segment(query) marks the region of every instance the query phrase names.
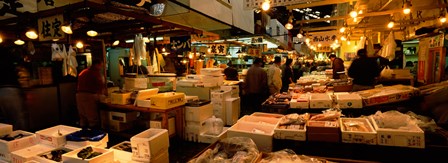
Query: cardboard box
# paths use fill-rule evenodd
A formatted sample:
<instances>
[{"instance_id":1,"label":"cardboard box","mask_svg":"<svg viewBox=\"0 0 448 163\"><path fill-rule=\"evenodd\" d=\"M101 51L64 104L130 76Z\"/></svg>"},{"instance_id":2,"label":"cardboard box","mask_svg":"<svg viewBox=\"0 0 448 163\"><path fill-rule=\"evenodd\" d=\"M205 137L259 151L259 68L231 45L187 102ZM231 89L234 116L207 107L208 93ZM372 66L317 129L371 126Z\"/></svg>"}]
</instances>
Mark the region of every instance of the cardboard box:
<instances>
[{"instance_id":1,"label":"cardboard box","mask_svg":"<svg viewBox=\"0 0 448 163\"><path fill-rule=\"evenodd\" d=\"M43 144L55 147L61 147L65 145L66 143L66 136L77 131L79 131L82 129L80 128L62 125L58 125L47 129L41 130L36 132L36 136L40 144Z\"/></svg>"},{"instance_id":2,"label":"cardboard box","mask_svg":"<svg viewBox=\"0 0 448 163\"><path fill-rule=\"evenodd\" d=\"M138 116L139 113L134 111L120 112L110 111L109 114L109 119L110 121L114 121L126 123L127 122L132 122L136 120Z\"/></svg>"},{"instance_id":3,"label":"cardboard box","mask_svg":"<svg viewBox=\"0 0 448 163\"><path fill-rule=\"evenodd\" d=\"M423 131L416 125L412 126L416 131L403 130L397 129L379 128L379 127L375 120L370 116L370 122L372 122L373 126L377 133L377 141L378 145L391 146L405 147L416 148L425 148L425 135Z\"/></svg>"},{"instance_id":4,"label":"cardboard box","mask_svg":"<svg viewBox=\"0 0 448 163\"><path fill-rule=\"evenodd\" d=\"M200 74L204 76L222 76L222 71L224 71L220 68L204 68L200 70Z\"/></svg>"},{"instance_id":5,"label":"cardboard box","mask_svg":"<svg viewBox=\"0 0 448 163\"><path fill-rule=\"evenodd\" d=\"M341 139L342 143L354 143L365 144L376 145L377 143L377 134L376 132L370 123L366 118L340 118ZM346 121L357 121L355 122L363 123L366 128L367 128L368 132L351 131L347 131L344 122L348 122Z\"/></svg>"},{"instance_id":6,"label":"cardboard box","mask_svg":"<svg viewBox=\"0 0 448 163\"><path fill-rule=\"evenodd\" d=\"M221 90L219 91L212 91L211 94L211 101L214 102L219 102L224 101L229 98L231 98L231 91L225 91Z\"/></svg>"},{"instance_id":7,"label":"cardboard box","mask_svg":"<svg viewBox=\"0 0 448 163\"><path fill-rule=\"evenodd\" d=\"M276 118L264 117L254 116L250 116L246 115L242 117L238 120L238 122L242 121L242 122L258 124L263 125L268 125L277 126L280 121L280 119Z\"/></svg>"},{"instance_id":8,"label":"cardboard box","mask_svg":"<svg viewBox=\"0 0 448 163\"><path fill-rule=\"evenodd\" d=\"M357 92L363 99L364 106L371 106L389 103L397 102L407 100L414 96L420 95L419 94L419 89L415 88L411 86L397 85L393 86L389 86L362 91Z\"/></svg>"},{"instance_id":9,"label":"cardboard box","mask_svg":"<svg viewBox=\"0 0 448 163\"><path fill-rule=\"evenodd\" d=\"M240 99L239 97L237 98L230 98L226 100L226 120L224 123L227 125L231 125L235 124L238 120L240 116Z\"/></svg>"},{"instance_id":10,"label":"cardboard box","mask_svg":"<svg viewBox=\"0 0 448 163\"><path fill-rule=\"evenodd\" d=\"M33 157L37 156L39 154L43 153L48 152L54 149L54 147L40 144L39 144L37 145L36 145L19 150L15 151L11 153L12 161L12 163L24 163L33 159Z\"/></svg>"},{"instance_id":11,"label":"cardboard box","mask_svg":"<svg viewBox=\"0 0 448 163\"><path fill-rule=\"evenodd\" d=\"M124 88L126 90L136 90L147 89L148 87L148 78L130 78L126 77L125 79Z\"/></svg>"},{"instance_id":12,"label":"cardboard box","mask_svg":"<svg viewBox=\"0 0 448 163\"><path fill-rule=\"evenodd\" d=\"M184 105L185 103L185 95L184 93L168 92L166 93L160 93L151 97L151 107L149 108L160 109L168 109Z\"/></svg>"},{"instance_id":13,"label":"cardboard box","mask_svg":"<svg viewBox=\"0 0 448 163\"><path fill-rule=\"evenodd\" d=\"M111 94L111 104L116 104L123 105L130 104L130 102L131 92L123 93L114 92L112 93Z\"/></svg>"},{"instance_id":14,"label":"cardboard box","mask_svg":"<svg viewBox=\"0 0 448 163\"><path fill-rule=\"evenodd\" d=\"M200 100L199 99L199 97L197 96L187 96L185 97L186 103L196 101Z\"/></svg>"},{"instance_id":15,"label":"cardboard box","mask_svg":"<svg viewBox=\"0 0 448 163\"><path fill-rule=\"evenodd\" d=\"M362 102L362 97L355 93L350 93L352 94L337 94L336 96L336 100L340 108L359 108L359 109L363 107Z\"/></svg>"},{"instance_id":16,"label":"cardboard box","mask_svg":"<svg viewBox=\"0 0 448 163\"><path fill-rule=\"evenodd\" d=\"M52 155L51 152L57 150L61 150L65 151L65 153L71 152L72 150L67 148L61 147L62 148L57 148L47 152L42 152L38 154L39 155L33 157L32 160L34 160L40 163L63 163L62 159L60 162L58 162L50 159L46 159L49 158L51 158ZM47 155L47 157L48 158L46 158L42 157L45 155Z\"/></svg>"},{"instance_id":17,"label":"cardboard box","mask_svg":"<svg viewBox=\"0 0 448 163\"><path fill-rule=\"evenodd\" d=\"M186 75L186 80L191 80L202 81L202 80L204 76L205 75L193 75L189 74L191 75Z\"/></svg>"},{"instance_id":18,"label":"cardboard box","mask_svg":"<svg viewBox=\"0 0 448 163\"><path fill-rule=\"evenodd\" d=\"M111 150L104 149L91 146L94 152L97 152L102 153L101 155L94 157L90 159L83 159L78 157L77 155L80 151L89 146L85 146L64 154L62 156L63 162L66 163L114 163L114 152Z\"/></svg>"},{"instance_id":19,"label":"cardboard box","mask_svg":"<svg viewBox=\"0 0 448 163\"><path fill-rule=\"evenodd\" d=\"M304 129L303 130L289 129L280 129L279 126L276 127L274 131L274 138L277 139L295 140L300 141L306 141L306 134L307 130L306 129L306 125L304 125Z\"/></svg>"},{"instance_id":20,"label":"cardboard box","mask_svg":"<svg viewBox=\"0 0 448 163\"><path fill-rule=\"evenodd\" d=\"M0 123L0 135L6 135L12 132L13 132L13 127L12 125Z\"/></svg>"},{"instance_id":21,"label":"cardboard box","mask_svg":"<svg viewBox=\"0 0 448 163\"><path fill-rule=\"evenodd\" d=\"M227 137L227 133L228 127L224 127L222 132L220 133L222 134L216 135L211 135L203 133L198 136L198 142L203 143L207 143L212 144L218 141Z\"/></svg>"},{"instance_id":22,"label":"cardboard box","mask_svg":"<svg viewBox=\"0 0 448 163\"><path fill-rule=\"evenodd\" d=\"M333 142L340 142L340 134L339 121L308 121L307 124L307 140L310 141Z\"/></svg>"},{"instance_id":23,"label":"cardboard box","mask_svg":"<svg viewBox=\"0 0 448 163\"><path fill-rule=\"evenodd\" d=\"M224 85L220 87L222 89L220 90L227 91L231 91L232 96L233 95L235 94L239 96L239 91L240 93L239 86L240 85L234 85L224 86Z\"/></svg>"},{"instance_id":24,"label":"cardboard box","mask_svg":"<svg viewBox=\"0 0 448 163\"><path fill-rule=\"evenodd\" d=\"M20 138L10 141L0 140L0 159L6 160L7 161L11 161L11 157L10 153L15 151L29 147L37 144L37 142L36 135L32 133L20 130L17 130L12 132L8 135L13 136L15 136L19 134L27 135L24 137ZM3 136L5 135L0 135Z\"/></svg>"},{"instance_id":25,"label":"cardboard box","mask_svg":"<svg viewBox=\"0 0 448 163\"><path fill-rule=\"evenodd\" d=\"M132 159L132 160L137 161L144 161L151 160L151 158L154 158L159 155L168 150L169 146L169 141L168 130L164 129L155 129L151 128L138 134L132 137L131 138L132 154L133 152Z\"/></svg>"},{"instance_id":26,"label":"cardboard box","mask_svg":"<svg viewBox=\"0 0 448 163\"><path fill-rule=\"evenodd\" d=\"M109 130L115 132L119 132L127 130L132 128L134 124L133 122L127 122L127 123L116 121L109 121Z\"/></svg>"},{"instance_id":27,"label":"cardboard box","mask_svg":"<svg viewBox=\"0 0 448 163\"><path fill-rule=\"evenodd\" d=\"M316 108L318 109L323 108L331 108L333 102L330 96L331 95L326 94L312 93L310 97L310 107L311 109Z\"/></svg>"},{"instance_id":28,"label":"cardboard box","mask_svg":"<svg viewBox=\"0 0 448 163\"><path fill-rule=\"evenodd\" d=\"M252 139L255 143L260 151L267 152L271 152L272 150L272 143L274 132L274 130L276 126L271 125L267 125L238 121L237 123L227 130L227 136L230 137L248 137Z\"/></svg>"},{"instance_id":29,"label":"cardboard box","mask_svg":"<svg viewBox=\"0 0 448 163\"><path fill-rule=\"evenodd\" d=\"M310 107L310 98L308 94L301 94L298 98L294 99L293 98L290 102L290 108L299 109L309 109Z\"/></svg>"},{"instance_id":30,"label":"cardboard box","mask_svg":"<svg viewBox=\"0 0 448 163\"><path fill-rule=\"evenodd\" d=\"M187 87L193 87L197 84L201 82L198 80L180 80L176 82L176 86Z\"/></svg>"},{"instance_id":31,"label":"cardboard box","mask_svg":"<svg viewBox=\"0 0 448 163\"><path fill-rule=\"evenodd\" d=\"M211 104L207 104L202 106L197 107L185 106L185 121L189 121L202 122L209 118L213 116L213 105Z\"/></svg>"},{"instance_id":32,"label":"cardboard box","mask_svg":"<svg viewBox=\"0 0 448 163\"><path fill-rule=\"evenodd\" d=\"M202 78L202 82L201 84L196 84L196 86L200 86L202 84L204 84L201 86L205 87L212 87L219 86L223 85L224 81L224 77L222 76L204 76L203 80Z\"/></svg>"},{"instance_id":33,"label":"cardboard box","mask_svg":"<svg viewBox=\"0 0 448 163\"><path fill-rule=\"evenodd\" d=\"M175 122L175 117L172 117L168 118L168 131L169 135L172 135L176 133ZM161 129L162 129L162 121L160 120L151 120L150 123L150 128Z\"/></svg>"}]
</instances>

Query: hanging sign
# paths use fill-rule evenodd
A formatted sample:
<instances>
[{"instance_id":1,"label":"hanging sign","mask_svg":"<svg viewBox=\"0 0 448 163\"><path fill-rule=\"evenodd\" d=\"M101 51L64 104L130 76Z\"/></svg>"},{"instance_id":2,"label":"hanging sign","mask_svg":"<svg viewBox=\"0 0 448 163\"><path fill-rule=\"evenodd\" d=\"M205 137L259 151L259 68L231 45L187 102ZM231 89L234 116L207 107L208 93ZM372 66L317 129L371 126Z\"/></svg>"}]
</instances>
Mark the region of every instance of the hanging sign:
<instances>
[{"instance_id":1,"label":"hanging sign","mask_svg":"<svg viewBox=\"0 0 448 163\"><path fill-rule=\"evenodd\" d=\"M41 11L51 9L58 7L65 6L71 4L78 3L76 2L81 2L84 0L37 0L37 5L38 11Z\"/></svg>"},{"instance_id":2,"label":"hanging sign","mask_svg":"<svg viewBox=\"0 0 448 163\"><path fill-rule=\"evenodd\" d=\"M176 54L182 54L180 53L191 51L191 36L185 36L181 37L170 37L170 50Z\"/></svg>"},{"instance_id":3,"label":"hanging sign","mask_svg":"<svg viewBox=\"0 0 448 163\"><path fill-rule=\"evenodd\" d=\"M209 45L208 55L209 54L221 54L223 55L227 53L228 49L228 45L226 44L213 44Z\"/></svg>"},{"instance_id":4,"label":"hanging sign","mask_svg":"<svg viewBox=\"0 0 448 163\"><path fill-rule=\"evenodd\" d=\"M319 45L317 44L326 45L330 45L334 43L337 38L337 31L331 31L329 32L320 32L312 33L310 36L310 43L314 45Z\"/></svg>"},{"instance_id":5,"label":"hanging sign","mask_svg":"<svg viewBox=\"0 0 448 163\"><path fill-rule=\"evenodd\" d=\"M273 7L282 6L300 4L313 2L320 1L322 0L270 0L270 6ZM267 0L244 0L244 8L247 9L261 8L262 3L266 1Z\"/></svg>"},{"instance_id":6,"label":"hanging sign","mask_svg":"<svg viewBox=\"0 0 448 163\"><path fill-rule=\"evenodd\" d=\"M329 46L322 46L320 47L316 47L315 53L316 52L331 52L332 50L333 49Z\"/></svg>"},{"instance_id":7,"label":"hanging sign","mask_svg":"<svg viewBox=\"0 0 448 163\"><path fill-rule=\"evenodd\" d=\"M442 34L432 37L430 37L429 43L429 47L432 48L439 47L443 47L444 41L444 35Z\"/></svg>"},{"instance_id":8,"label":"hanging sign","mask_svg":"<svg viewBox=\"0 0 448 163\"><path fill-rule=\"evenodd\" d=\"M422 83L426 83L427 77L426 79L427 74L428 64L428 60L429 46L430 38L422 38L419 43L418 60L417 80Z\"/></svg>"},{"instance_id":9,"label":"hanging sign","mask_svg":"<svg viewBox=\"0 0 448 163\"><path fill-rule=\"evenodd\" d=\"M39 41L47 41L55 39L61 39L65 38L65 34L60 28L63 22L64 22L63 15L54 15L56 16L47 17L38 19L38 27L39 37Z\"/></svg>"},{"instance_id":10,"label":"hanging sign","mask_svg":"<svg viewBox=\"0 0 448 163\"><path fill-rule=\"evenodd\" d=\"M262 50L259 48L249 48L247 53L252 56L258 56L256 57L261 56Z\"/></svg>"},{"instance_id":11,"label":"hanging sign","mask_svg":"<svg viewBox=\"0 0 448 163\"><path fill-rule=\"evenodd\" d=\"M37 12L37 8L36 1L26 0L2 0L0 4L0 16L7 18L12 16L10 15L6 15L6 13L26 12L30 12L33 13Z\"/></svg>"}]
</instances>

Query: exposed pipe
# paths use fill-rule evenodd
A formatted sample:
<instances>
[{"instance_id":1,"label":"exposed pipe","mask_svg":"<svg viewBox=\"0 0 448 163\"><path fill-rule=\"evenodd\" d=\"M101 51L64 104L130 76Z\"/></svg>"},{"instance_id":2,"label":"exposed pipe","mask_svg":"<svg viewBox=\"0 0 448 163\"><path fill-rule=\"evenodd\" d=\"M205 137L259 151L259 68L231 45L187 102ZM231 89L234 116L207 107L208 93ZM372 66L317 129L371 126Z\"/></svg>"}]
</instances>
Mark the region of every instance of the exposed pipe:
<instances>
[{"instance_id":1,"label":"exposed pipe","mask_svg":"<svg viewBox=\"0 0 448 163\"><path fill-rule=\"evenodd\" d=\"M387 7L393 0L387 0L389 1L385 3L378 11L381 11Z\"/></svg>"}]
</instances>

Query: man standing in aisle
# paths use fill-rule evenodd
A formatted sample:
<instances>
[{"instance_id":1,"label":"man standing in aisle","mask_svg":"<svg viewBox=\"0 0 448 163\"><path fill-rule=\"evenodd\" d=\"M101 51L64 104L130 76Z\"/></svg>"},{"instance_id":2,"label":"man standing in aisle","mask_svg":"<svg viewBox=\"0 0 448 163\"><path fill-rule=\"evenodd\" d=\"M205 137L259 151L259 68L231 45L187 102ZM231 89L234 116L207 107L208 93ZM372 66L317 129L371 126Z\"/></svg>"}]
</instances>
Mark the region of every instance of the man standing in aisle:
<instances>
[{"instance_id":1,"label":"man standing in aisle","mask_svg":"<svg viewBox=\"0 0 448 163\"><path fill-rule=\"evenodd\" d=\"M342 75L337 72L344 72L345 70L344 65L344 61L340 58L333 54L332 53L329 57L332 62L333 78L334 79L340 79L340 75Z\"/></svg>"},{"instance_id":2,"label":"man standing in aisle","mask_svg":"<svg viewBox=\"0 0 448 163\"><path fill-rule=\"evenodd\" d=\"M264 101L266 99L267 93L267 73L261 68L262 64L262 59L260 58L255 58L255 59L252 66L251 66L247 72L246 77L244 81L244 91L245 91L248 103L247 114L249 114L255 111L261 111L261 105Z\"/></svg>"},{"instance_id":3,"label":"man standing in aisle","mask_svg":"<svg viewBox=\"0 0 448 163\"><path fill-rule=\"evenodd\" d=\"M375 82L376 78L380 75L380 70L378 65L375 60L372 59L367 57L367 51L364 49L360 49L357 53L358 58L355 59L350 66L348 70L348 76L352 78L353 78L353 87L352 92L359 91L375 88L374 87Z\"/></svg>"},{"instance_id":4,"label":"man standing in aisle","mask_svg":"<svg viewBox=\"0 0 448 163\"><path fill-rule=\"evenodd\" d=\"M274 59L274 63L271 65L270 66L267 73L268 79L268 84L270 96L276 93L280 93L280 89L282 88L281 71L280 67L281 63L281 57L275 57Z\"/></svg>"},{"instance_id":5,"label":"man standing in aisle","mask_svg":"<svg viewBox=\"0 0 448 163\"><path fill-rule=\"evenodd\" d=\"M99 116L99 111L98 106L100 99L105 97L106 92L105 85L105 80L102 74L103 65L102 61L98 60L94 60L89 68L85 69L79 74L76 98L77 102L77 106L80 120L80 126L83 128L89 127L90 128L99 128L100 123Z\"/></svg>"}]
</instances>

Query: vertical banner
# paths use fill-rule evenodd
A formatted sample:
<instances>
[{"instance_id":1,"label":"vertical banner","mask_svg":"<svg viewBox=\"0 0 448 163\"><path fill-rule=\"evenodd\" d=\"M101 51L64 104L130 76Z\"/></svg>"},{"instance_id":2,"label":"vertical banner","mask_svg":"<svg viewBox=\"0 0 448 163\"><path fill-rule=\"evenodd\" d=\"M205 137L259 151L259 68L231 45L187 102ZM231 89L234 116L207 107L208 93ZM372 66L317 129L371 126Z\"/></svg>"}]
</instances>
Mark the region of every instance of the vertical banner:
<instances>
[{"instance_id":1,"label":"vertical banner","mask_svg":"<svg viewBox=\"0 0 448 163\"><path fill-rule=\"evenodd\" d=\"M49 41L55 39L62 39L65 37L65 33L63 32L62 31L60 27L64 21L63 19L63 15L54 15L56 16L47 17L38 19L38 27L39 37L39 41Z\"/></svg>"},{"instance_id":2,"label":"vertical banner","mask_svg":"<svg viewBox=\"0 0 448 163\"><path fill-rule=\"evenodd\" d=\"M170 37L170 49L172 53L173 51L176 55L183 54L181 53L185 52L191 51L191 36L183 36L181 37Z\"/></svg>"},{"instance_id":3,"label":"vertical banner","mask_svg":"<svg viewBox=\"0 0 448 163\"><path fill-rule=\"evenodd\" d=\"M424 39L420 39L419 45L418 58L418 67L417 78L418 82L425 83L426 83L427 78L426 77L426 71L428 68L427 59L428 61L429 45L429 38L422 38Z\"/></svg>"}]
</instances>

